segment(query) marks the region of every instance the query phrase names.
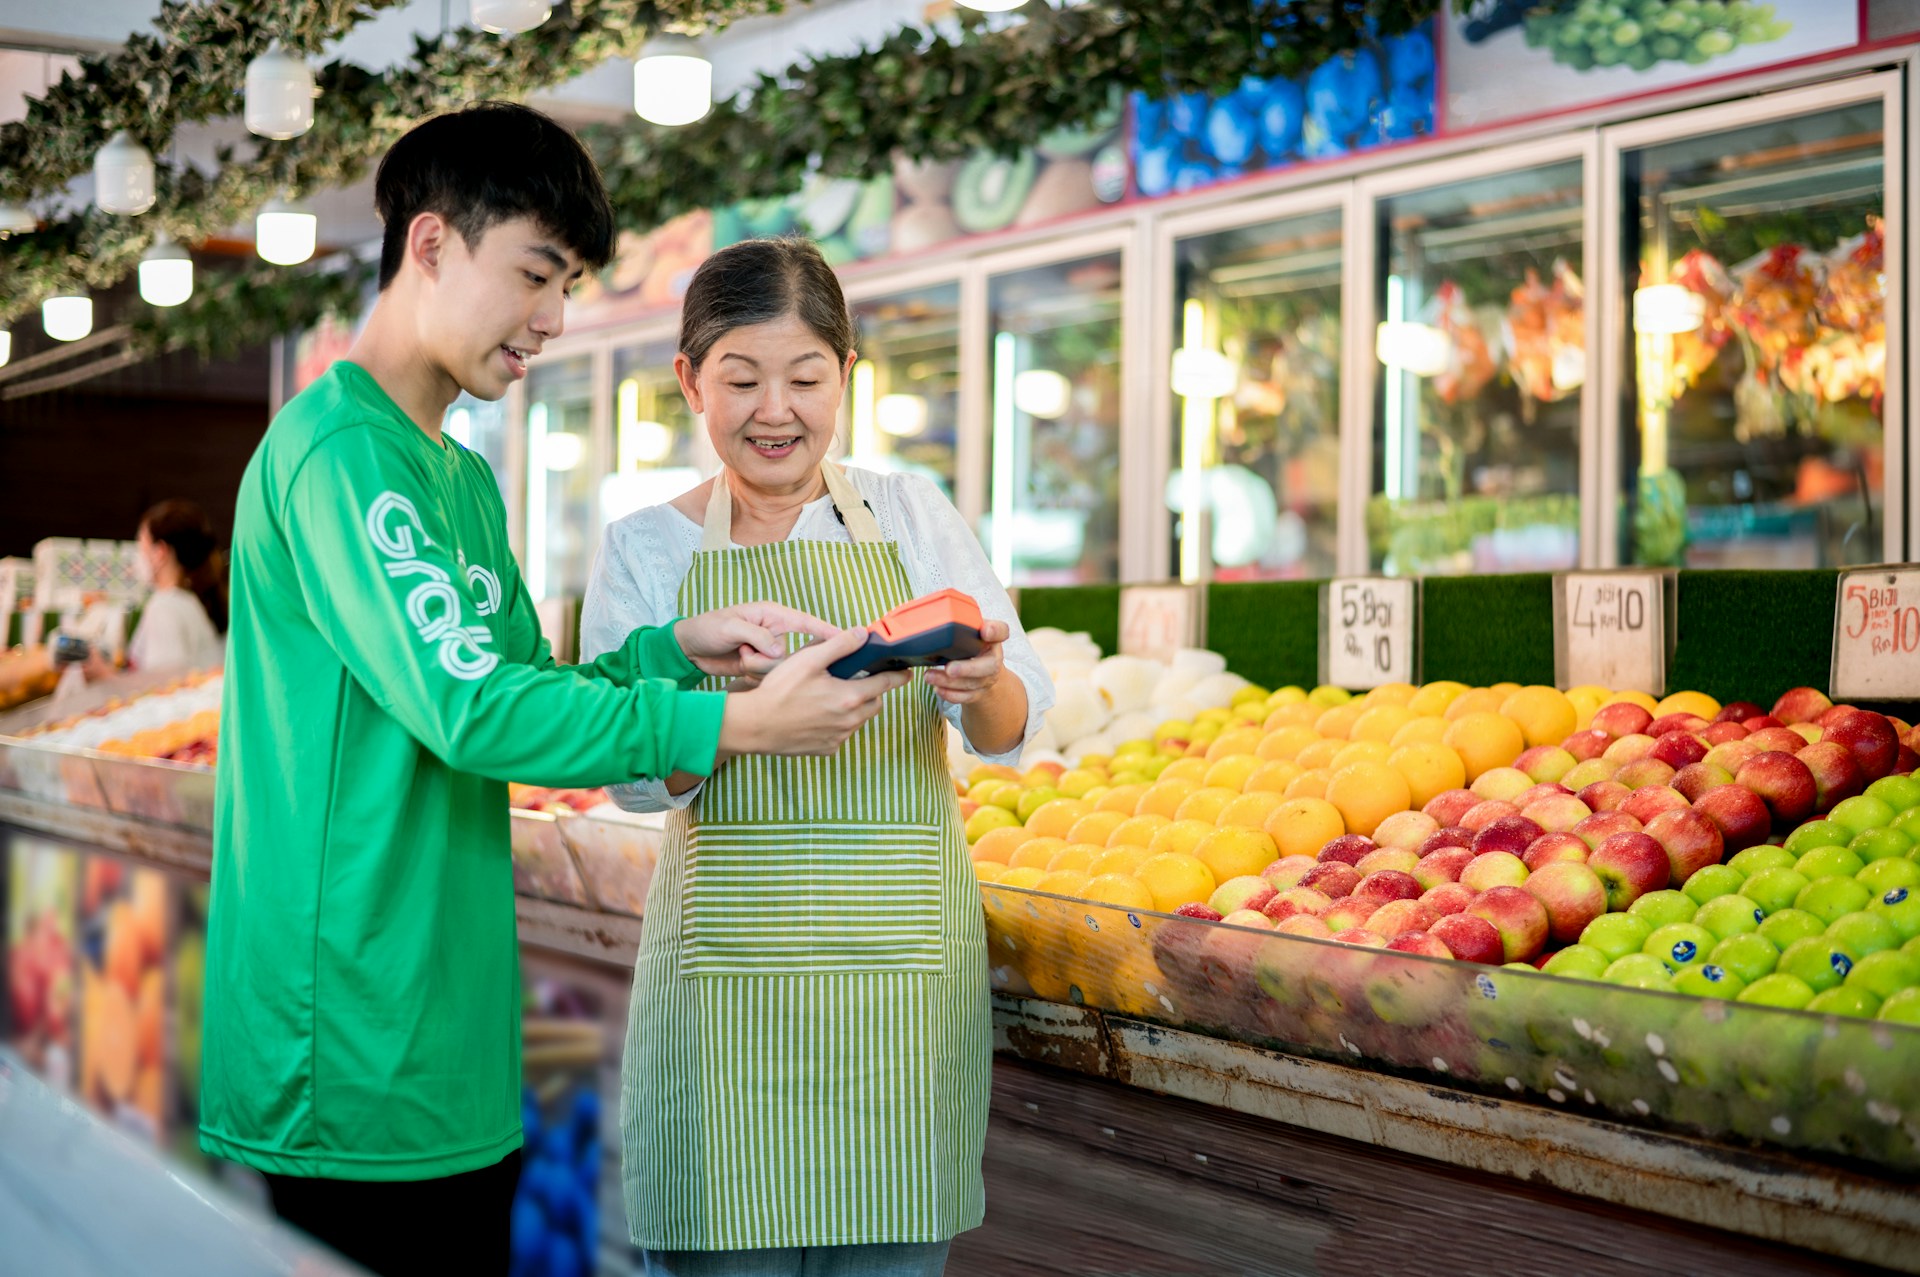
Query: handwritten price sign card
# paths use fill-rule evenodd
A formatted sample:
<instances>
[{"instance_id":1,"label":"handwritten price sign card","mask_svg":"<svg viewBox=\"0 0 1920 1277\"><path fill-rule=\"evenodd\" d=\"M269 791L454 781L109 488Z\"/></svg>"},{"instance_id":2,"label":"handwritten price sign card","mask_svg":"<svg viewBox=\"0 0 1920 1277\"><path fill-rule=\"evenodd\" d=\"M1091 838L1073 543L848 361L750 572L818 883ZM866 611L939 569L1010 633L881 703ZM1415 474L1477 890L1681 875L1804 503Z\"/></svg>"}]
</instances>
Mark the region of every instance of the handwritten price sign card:
<instances>
[{"instance_id":1,"label":"handwritten price sign card","mask_svg":"<svg viewBox=\"0 0 1920 1277\"><path fill-rule=\"evenodd\" d=\"M1334 579L1322 588L1321 682L1349 689L1368 689L1388 683L1413 683L1416 675L1416 583L1408 579L1364 577Z\"/></svg>"},{"instance_id":2,"label":"handwritten price sign card","mask_svg":"<svg viewBox=\"0 0 1920 1277\"><path fill-rule=\"evenodd\" d=\"M1902 566L1882 566L1843 572L1838 581L1830 692L1835 701L1920 699L1920 569Z\"/></svg>"},{"instance_id":3,"label":"handwritten price sign card","mask_svg":"<svg viewBox=\"0 0 1920 1277\"><path fill-rule=\"evenodd\" d=\"M1615 690L1637 690L1658 696L1664 693L1666 654L1666 617L1665 578L1658 572L1565 573L1555 577L1554 603L1556 674L1560 687L1596 685Z\"/></svg>"}]
</instances>

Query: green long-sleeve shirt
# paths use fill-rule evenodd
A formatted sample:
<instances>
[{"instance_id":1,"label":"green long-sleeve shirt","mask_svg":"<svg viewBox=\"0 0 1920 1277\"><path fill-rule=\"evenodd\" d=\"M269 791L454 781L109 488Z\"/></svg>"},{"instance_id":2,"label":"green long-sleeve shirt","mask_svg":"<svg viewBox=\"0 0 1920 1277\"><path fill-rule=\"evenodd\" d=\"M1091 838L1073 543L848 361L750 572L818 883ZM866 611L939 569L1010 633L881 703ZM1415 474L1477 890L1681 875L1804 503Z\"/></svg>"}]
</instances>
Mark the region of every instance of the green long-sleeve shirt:
<instances>
[{"instance_id":1,"label":"green long-sleeve shirt","mask_svg":"<svg viewBox=\"0 0 1920 1277\"><path fill-rule=\"evenodd\" d=\"M505 780L572 787L712 770L724 696L687 690L701 677L666 628L636 631L622 648L585 667L556 668L508 546L504 507L485 461L452 441L436 444L411 422L363 369L342 361L280 411L248 466L237 501L208 942L201 1147L268 1172L355 1179L418 1179L459 1173L496 1162L521 1144L518 958Z\"/></svg>"}]
</instances>

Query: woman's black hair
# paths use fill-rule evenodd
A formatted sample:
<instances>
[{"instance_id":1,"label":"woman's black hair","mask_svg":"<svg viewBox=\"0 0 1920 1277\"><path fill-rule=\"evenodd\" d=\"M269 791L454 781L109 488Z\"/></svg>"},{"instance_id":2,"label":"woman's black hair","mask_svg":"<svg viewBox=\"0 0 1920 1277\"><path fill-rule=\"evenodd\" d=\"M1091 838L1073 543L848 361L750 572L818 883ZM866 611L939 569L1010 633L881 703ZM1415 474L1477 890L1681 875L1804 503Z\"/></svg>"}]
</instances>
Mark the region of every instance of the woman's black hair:
<instances>
[{"instance_id":1,"label":"woman's black hair","mask_svg":"<svg viewBox=\"0 0 1920 1277\"><path fill-rule=\"evenodd\" d=\"M836 274L813 241L795 236L744 240L717 251L699 267L689 285L683 303L679 348L697 371L715 343L732 330L794 315L828 346L842 365L856 344L857 333Z\"/></svg>"},{"instance_id":2,"label":"woman's black hair","mask_svg":"<svg viewBox=\"0 0 1920 1277\"><path fill-rule=\"evenodd\" d=\"M612 259L616 231L611 203L591 155L575 135L539 111L513 103L481 102L425 121L399 139L381 161L375 180L375 205L384 223L379 285L384 290L400 270L411 222L423 211L444 216L471 248L494 223L528 215L580 257L591 272Z\"/></svg>"},{"instance_id":3,"label":"woman's black hair","mask_svg":"<svg viewBox=\"0 0 1920 1277\"><path fill-rule=\"evenodd\" d=\"M224 580L225 556L217 551L217 540L211 520L197 503L183 499L172 499L156 504L143 515L140 525L154 542L168 546L182 570L186 586L196 594L218 633L227 631L228 609Z\"/></svg>"}]
</instances>

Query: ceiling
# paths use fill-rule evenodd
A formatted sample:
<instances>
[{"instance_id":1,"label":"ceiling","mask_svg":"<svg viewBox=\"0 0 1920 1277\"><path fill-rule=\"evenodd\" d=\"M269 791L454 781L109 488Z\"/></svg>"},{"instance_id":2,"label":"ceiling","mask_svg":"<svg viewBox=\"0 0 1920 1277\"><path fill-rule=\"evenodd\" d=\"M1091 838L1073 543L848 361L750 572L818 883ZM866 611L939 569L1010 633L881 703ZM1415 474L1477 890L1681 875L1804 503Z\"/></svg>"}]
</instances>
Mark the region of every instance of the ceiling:
<instances>
[{"instance_id":1,"label":"ceiling","mask_svg":"<svg viewBox=\"0 0 1920 1277\"><path fill-rule=\"evenodd\" d=\"M843 53L906 23L935 21L951 11L951 0L813 0L779 16L743 21L705 42L714 65L716 98L729 98L765 71L777 71L803 58ZM160 7L157 0L0 0L0 124L23 118L27 99L78 66L74 54L112 50L137 31L148 30ZM467 20L467 0L411 0L359 24L324 55L323 60L342 59L381 71L411 56L415 36L430 36ZM633 107L630 63L608 63L532 100L567 123L628 119ZM319 216L323 246L354 245L379 237L369 180L307 200ZM211 170L216 148L249 140L237 115L179 129L175 144L180 159ZM91 202L91 176L81 175L64 194L39 204L79 206ZM251 242L252 226L247 224L226 228L217 238Z\"/></svg>"}]
</instances>

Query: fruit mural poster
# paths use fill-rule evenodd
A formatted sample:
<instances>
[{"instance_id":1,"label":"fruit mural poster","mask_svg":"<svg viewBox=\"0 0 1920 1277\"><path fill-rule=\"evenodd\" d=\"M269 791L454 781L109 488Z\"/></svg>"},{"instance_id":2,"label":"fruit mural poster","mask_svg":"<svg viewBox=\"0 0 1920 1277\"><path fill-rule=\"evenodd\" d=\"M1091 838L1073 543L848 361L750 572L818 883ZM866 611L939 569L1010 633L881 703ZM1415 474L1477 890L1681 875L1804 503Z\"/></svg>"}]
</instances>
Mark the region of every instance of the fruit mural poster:
<instances>
[{"instance_id":1,"label":"fruit mural poster","mask_svg":"<svg viewBox=\"0 0 1920 1277\"><path fill-rule=\"evenodd\" d=\"M1861 37L1858 6L1847 0L1557 0L1477 0L1465 14L1446 11L1444 39L1446 78L1443 124L1447 130L1476 127L1593 103L1638 95L1855 46Z\"/></svg>"},{"instance_id":2,"label":"fruit mural poster","mask_svg":"<svg viewBox=\"0 0 1920 1277\"><path fill-rule=\"evenodd\" d=\"M163 965L171 906L171 883L162 871L135 867L108 855L86 855L83 862L79 928L79 1044L76 1093L84 1102L116 1123L157 1142L160 1138L165 1100L162 1049L167 984Z\"/></svg>"},{"instance_id":3,"label":"fruit mural poster","mask_svg":"<svg viewBox=\"0 0 1920 1277\"><path fill-rule=\"evenodd\" d=\"M1233 93L1211 96L1194 92L1161 99L1133 94L1131 153L1136 194L1149 199L1192 191L1219 182L1308 161L1324 160L1433 134L1436 66L1431 23L1399 36L1367 38L1358 49L1339 55L1301 78L1246 79Z\"/></svg>"},{"instance_id":4,"label":"fruit mural poster","mask_svg":"<svg viewBox=\"0 0 1920 1277\"><path fill-rule=\"evenodd\" d=\"M78 889L78 859L64 848L15 834L7 842L6 970L8 983L8 1043L34 1071L60 1090L72 1085L75 1005L75 920Z\"/></svg>"}]
</instances>

